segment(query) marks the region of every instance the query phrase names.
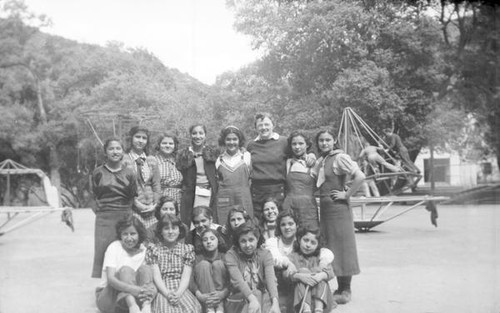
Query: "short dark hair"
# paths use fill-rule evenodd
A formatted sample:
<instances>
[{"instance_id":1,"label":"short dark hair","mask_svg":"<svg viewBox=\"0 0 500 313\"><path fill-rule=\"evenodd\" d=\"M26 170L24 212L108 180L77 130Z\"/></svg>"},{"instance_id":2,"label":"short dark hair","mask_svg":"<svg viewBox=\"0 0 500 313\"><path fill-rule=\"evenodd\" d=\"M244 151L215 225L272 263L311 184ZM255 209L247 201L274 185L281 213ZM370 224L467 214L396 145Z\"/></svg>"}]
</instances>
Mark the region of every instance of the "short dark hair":
<instances>
[{"instance_id":1,"label":"short dark hair","mask_svg":"<svg viewBox=\"0 0 500 313\"><path fill-rule=\"evenodd\" d=\"M162 206L166 203L171 202L174 204L175 210L175 214L178 216L180 212L178 202L173 198L169 196L162 196L159 200L155 208L154 214L157 220L160 220L161 218L161 210Z\"/></svg>"},{"instance_id":2,"label":"short dark hair","mask_svg":"<svg viewBox=\"0 0 500 313\"><path fill-rule=\"evenodd\" d=\"M261 209L263 213L264 210L264 205L269 202L273 202L276 206L278 210L278 212L281 212L281 204L277 199L277 198L270 196L271 197L266 197L264 201L263 200ZM261 225L265 223L265 219L263 214L262 215L262 219L259 221Z\"/></svg>"},{"instance_id":3,"label":"short dark hair","mask_svg":"<svg viewBox=\"0 0 500 313\"><path fill-rule=\"evenodd\" d=\"M280 237L283 235L281 231L280 224L282 220L286 217L291 217L299 229L300 225L300 222L295 214L292 210L287 209L279 213L277 217L276 224L275 235L276 237Z\"/></svg>"},{"instance_id":4,"label":"short dark hair","mask_svg":"<svg viewBox=\"0 0 500 313\"><path fill-rule=\"evenodd\" d=\"M206 135L207 133L207 129L205 125L200 123L196 123L198 124L194 124L190 126L188 130L190 135L194 129L194 128L198 127L202 127L203 130Z\"/></svg>"},{"instance_id":5,"label":"short dark hair","mask_svg":"<svg viewBox=\"0 0 500 313\"><path fill-rule=\"evenodd\" d=\"M257 239L257 248L259 248L263 245L264 241L264 239L259 228L253 223L249 221L241 225L236 228L235 233L233 237L233 243L234 247L241 251L241 249L239 245L239 240L241 236L246 234L249 233L253 233Z\"/></svg>"},{"instance_id":6,"label":"short dark hair","mask_svg":"<svg viewBox=\"0 0 500 313\"><path fill-rule=\"evenodd\" d=\"M193 221L195 217L196 217L201 214L202 214L208 218L211 219L213 219L213 213L210 207L201 205L193 208L191 216L191 220Z\"/></svg>"},{"instance_id":7,"label":"short dark hair","mask_svg":"<svg viewBox=\"0 0 500 313\"><path fill-rule=\"evenodd\" d=\"M301 253L300 246L300 239L308 233L315 235L318 240L318 245L316 249L311 255L315 256L319 255L320 250L323 246L323 237L322 237L320 229L316 227L312 226L313 227L309 226L307 227L303 227L299 228L296 235L296 239L294 243L294 251L300 254Z\"/></svg>"},{"instance_id":8,"label":"short dark hair","mask_svg":"<svg viewBox=\"0 0 500 313\"><path fill-rule=\"evenodd\" d=\"M222 129L219 136L218 142L219 146L224 146L226 137L230 134L234 134L238 137L239 141L239 146L240 148L244 146L246 141L245 137L243 133L240 129L235 126L230 125Z\"/></svg>"},{"instance_id":9,"label":"short dark hair","mask_svg":"<svg viewBox=\"0 0 500 313\"><path fill-rule=\"evenodd\" d=\"M135 228L138 234L139 238L138 242L138 246L142 243L144 242L147 237L147 233L146 229L140 220L136 217L131 214L125 216L116 223L115 228L118 241L119 240L121 240L121 233L127 228L131 226Z\"/></svg>"},{"instance_id":10,"label":"short dark hair","mask_svg":"<svg viewBox=\"0 0 500 313\"><path fill-rule=\"evenodd\" d=\"M128 134L127 141L129 146L128 147L128 151L130 151L132 147L132 139L135 134L139 132L143 132L146 134L147 138L147 142L145 146L144 151L147 155L149 151L150 141L151 135L149 129L142 125L136 125L138 126L133 126L130 130Z\"/></svg>"},{"instance_id":11,"label":"short dark hair","mask_svg":"<svg viewBox=\"0 0 500 313\"><path fill-rule=\"evenodd\" d=\"M118 142L122 148L123 150L123 145L120 139L116 137L113 137L106 139L103 145L104 152L106 152L107 149L109 145L113 142Z\"/></svg>"},{"instance_id":12,"label":"short dark hair","mask_svg":"<svg viewBox=\"0 0 500 313\"><path fill-rule=\"evenodd\" d=\"M307 147L306 149L306 153L310 152L310 151L312 144L311 140L310 139L304 132L298 130L294 130L289 136L287 140L288 144L287 147L287 153L289 157L293 157L293 153L291 145L292 144L292 140L296 137L303 137Z\"/></svg>"},{"instance_id":13,"label":"short dark hair","mask_svg":"<svg viewBox=\"0 0 500 313\"><path fill-rule=\"evenodd\" d=\"M330 134L332 137L334 142L333 149L339 149L339 146L336 138L334 134L333 130L329 129L323 129L318 132L315 137L315 143L319 152L321 151L319 147L318 141L320 136L323 134Z\"/></svg>"},{"instance_id":14,"label":"short dark hair","mask_svg":"<svg viewBox=\"0 0 500 313\"><path fill-rule=\"evenodd\" d=\"M176 216L172 214L165 214L159 221L157 225L156 232L156 237L162 241L164 240L161 233L162 233L163 228L169 225L176 226L179 228L179 236L176 241L178 241L185 238L186 236L186 229L183 224L179 217Z\"/></svg>"}]
</instances>

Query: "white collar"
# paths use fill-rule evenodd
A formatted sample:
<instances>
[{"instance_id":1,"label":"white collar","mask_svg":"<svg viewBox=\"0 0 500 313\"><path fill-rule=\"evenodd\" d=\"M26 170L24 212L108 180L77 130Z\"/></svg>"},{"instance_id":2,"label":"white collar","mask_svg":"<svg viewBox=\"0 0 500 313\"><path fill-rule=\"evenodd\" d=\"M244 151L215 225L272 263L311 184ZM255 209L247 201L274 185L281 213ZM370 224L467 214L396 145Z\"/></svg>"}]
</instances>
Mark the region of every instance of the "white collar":
<instances>
[{"instance_id":1,"label":"white collar","mask_svg":"<svg viewBox=\"0 0 500 313\"><path fill-rule=\"evenodd\" d=\"M278 133L274 132L273 132L269 139L276 140L278 140L280 136L279 135ZM255 139L255 141L257 141L266 140L261 138L260 133Z\"/></svg>"}]
</instances>

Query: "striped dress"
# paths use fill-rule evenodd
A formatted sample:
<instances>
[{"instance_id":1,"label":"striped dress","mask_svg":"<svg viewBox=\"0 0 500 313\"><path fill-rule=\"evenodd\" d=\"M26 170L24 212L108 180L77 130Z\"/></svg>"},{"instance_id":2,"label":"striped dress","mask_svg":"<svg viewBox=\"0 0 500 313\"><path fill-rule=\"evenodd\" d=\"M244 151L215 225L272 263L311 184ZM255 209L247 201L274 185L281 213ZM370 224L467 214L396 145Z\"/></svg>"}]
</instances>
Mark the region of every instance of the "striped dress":
<instances>
[{"instance_id":1,"label":"striped dress","mask_svg":"<svg viewBox=\"0 0 500 313\"><path fill-rule=\"evenodd\" d=\"M177 290L180 282L184 266L187 265L193 267L195 258L194 249L192 245L178 243L171 249L161 243L156 243L148 246L146 253L146 264L157 264L160 270L161 276L168 290ZM171 305L165 296L158 294L153 301L152 306L153 313L182 313L186 312L195 313L201 313L201 305L189 289L186 289L182 295L179 302L176 306Z\"/></svg>"}]
</instances>

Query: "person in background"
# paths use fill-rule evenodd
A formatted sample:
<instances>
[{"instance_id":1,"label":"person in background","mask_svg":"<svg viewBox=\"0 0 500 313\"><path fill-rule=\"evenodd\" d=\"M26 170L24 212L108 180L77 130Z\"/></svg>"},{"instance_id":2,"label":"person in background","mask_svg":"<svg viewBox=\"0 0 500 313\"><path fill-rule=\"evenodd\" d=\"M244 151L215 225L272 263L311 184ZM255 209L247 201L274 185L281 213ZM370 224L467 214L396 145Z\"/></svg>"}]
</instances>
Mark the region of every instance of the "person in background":
<instances>
[{"instance_id":1,"label":"person in background","mask_svg":"<svg viewBox=\"0 0 500 313\"><path fill-rule=\"evenodd\" d=\"M403 162L402 166L406 167L410 172L420 173L420 171L414 164L411 160L409 155L408 150L404 145L399 135L395 134L391 128L387 128L383 130L386 137L386 141L388 145L389 152L393 151L397 154L396 157L400 156L399 157Z\"/></svg>"},{"instance_id":2,"label":"person in background","mask_svg":"<svg viewBox=\"0 0 500 313\"><path fill-rule=\"evenodd\" d=\"M178 139L175 135L168 133L164 133L158 138L155 150L157 151L155 157L157 161L158 165L160 180L161 192L162 196L168 196L174 199L177 203L181 203L182 189L182 173L176 168L176 158L179 144Z\"/></svg>"},{"instance_id":3,"label":"person in background","mask_svg":"<svg viewBox=\"0 0 500 313\"><path fill-rule=\"evenodd\" d=\"M333 267L337 279L338 287L334 294L334 300L339 304L345 304L351 300L351 284L352 276L360 273L354 229L353 213L349 205L349 199L361 186L366 177L355 162L339 148L331 130L322 130L316 134L316 144L321 156L317 161L316 171L317 175L317 183L320 193L320 225L323 236L326 240L326 247L332 251L335 256ZM347 176L352 180L351 188L346 188Z\"/></svg>"},{"instance_id":4,"label":"person in background","mask_svg":"<svg viewBox=\"0 0 500 313\"><path fill-rule=\"evenodd\" d=\"M219 138L219 146L224 147L224 151L217 159L216 166L218 177L218 189L215 215L217 215L216 220L222 223L227 220L227 216L229 211L232 206L237 205L243 206L247 213L253 216L253 207L250 189L251 157L250 153L244 150L245 140L244 134L235 126L228 126L221 130Z\"/></svg>"},{"instance_id":5,"label":"person in background","mask_svg":"<svg viewBox=\"0 0 500 313\"><path fill-rule=\"evenodd\" d=\"M216 160L219 155L218 150L214 147L206 145L206 127L200 124L196 124L189 127L189 132L191 139L191 145L179 152L177 159L177 167L183 176L183 191L181 205L181 219L186 225L190 225L191 221L191 213L194 207L199 206L203 206L214 207L218 186L215 165Z\"/></svg>"},{"instance_id":6,"label":"person in background","mask_svg":"<svg viewBox=\"0 0 500 313\"><path fill-rule=\"evenodd\" d=\"M166 214L171 214L176 216L180 218L179 213L179 206L177 202L172 198L168 196L162 196L156 206L154 213L157 220L158 221ZM158 222L157 222L147 228L147 241L152 242L159 239L156 236L156 230ZM189 230L187 225L183 224L187 234ZM182 239L180 243L184 243L184 239Z\"/></svg>"},{"instance_id":7,"label":"person in background","mask_svg":"<svg viewBox=\"0 0 500 313\"><path fill-rule=\"evenodd\" d=\"M115 226L117 222L132 213L132 208L134 200L137 195L137 183L135 175L133 171L122 164L123 152L123 147L119 139L112 138L105 141L104 146L104 150L106 159L104 164L96 168L93 173L91 179L93 192L96 206L92 208L96 215L94 239L94 260L92 272L92 278L101 278L104 256L107 246L116 239L116 233Z\"/></svg>"},{"instance_id":8,"label":"person in background","mask_svg":"<svg viewBox=\"0 0 500 313\"><path fill-rule=\"evenodd\" d=\"M277 222L276 224L277 217L280 212L279 203L275 198L270 197L264 200L263 206L263 210L262 220L258 223L264 240L275 237L275 231L277 228Z\"/></svg>"},{"instance_id":9,"label":"person in background","mask_svg":"<svg viewBox=\"0 0 500 313\"><path fill-rule=\"evenodd\" d=\"M123 163L128 167L133 170L136 176L138 189L138 194L134 201L133 209L136 215L144 224L146 228L157 222L154 216L154 209L161 195L161 190L158 163L154 157L148 155L148 149L150 141L150 133L148 129L143 126L135 126L130 129L129 134L130 142L129 149L123 158Z\"/></svg>"}]
</instances>

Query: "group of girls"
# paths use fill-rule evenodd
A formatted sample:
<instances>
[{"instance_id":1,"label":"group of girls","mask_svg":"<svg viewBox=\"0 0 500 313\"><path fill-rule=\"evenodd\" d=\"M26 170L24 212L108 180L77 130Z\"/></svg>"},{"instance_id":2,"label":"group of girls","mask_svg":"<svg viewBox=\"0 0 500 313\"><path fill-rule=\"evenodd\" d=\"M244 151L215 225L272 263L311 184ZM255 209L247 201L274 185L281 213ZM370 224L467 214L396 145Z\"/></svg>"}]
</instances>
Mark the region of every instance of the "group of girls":
<instances>
[{"instance_id":1,"label":"group of girls","mask_svg":"<svg viewBox=\"0 0 500 313\"><path fill-rule=\"evenodd\" d=\"M350 279L359 272L352 213L347 200L360 187L364 177L358 166L336 146L334 134L328 130L319 131L315 141L320 154L318 158L310 152L311 142L302 132L294 132L287 138L274 133L274 122L269 114L256 114L255 125L259 135L245 147L245 136L236 126L229 126L221 130L219 142L223 150L205 144L206 128L202 125L190 126L191 145L179 151L177 137L166 133L158 138L153 157L147 154L151 137L148 130L140 126L131 128L128 152L124 153L122 143L116 139L107 140L104 145L106 162L94 171L92 181L96 202L95 247L93 277L104 275L102 287L98 292L98 308L104 312L123 309L133 312L278 312L327 312L338 303L348 303L351 297ZM127 261L122 265L109 261L108 251L112 246L121 246L121 253L142 261L141 265ZM336 275L338 287L332 295L328 283ZM125 232L119 221L136 230ZM320 197L319 215L315 193ZM346 185L348 179L352 181L349 189Z\"/></svg>"}]
</instances>

